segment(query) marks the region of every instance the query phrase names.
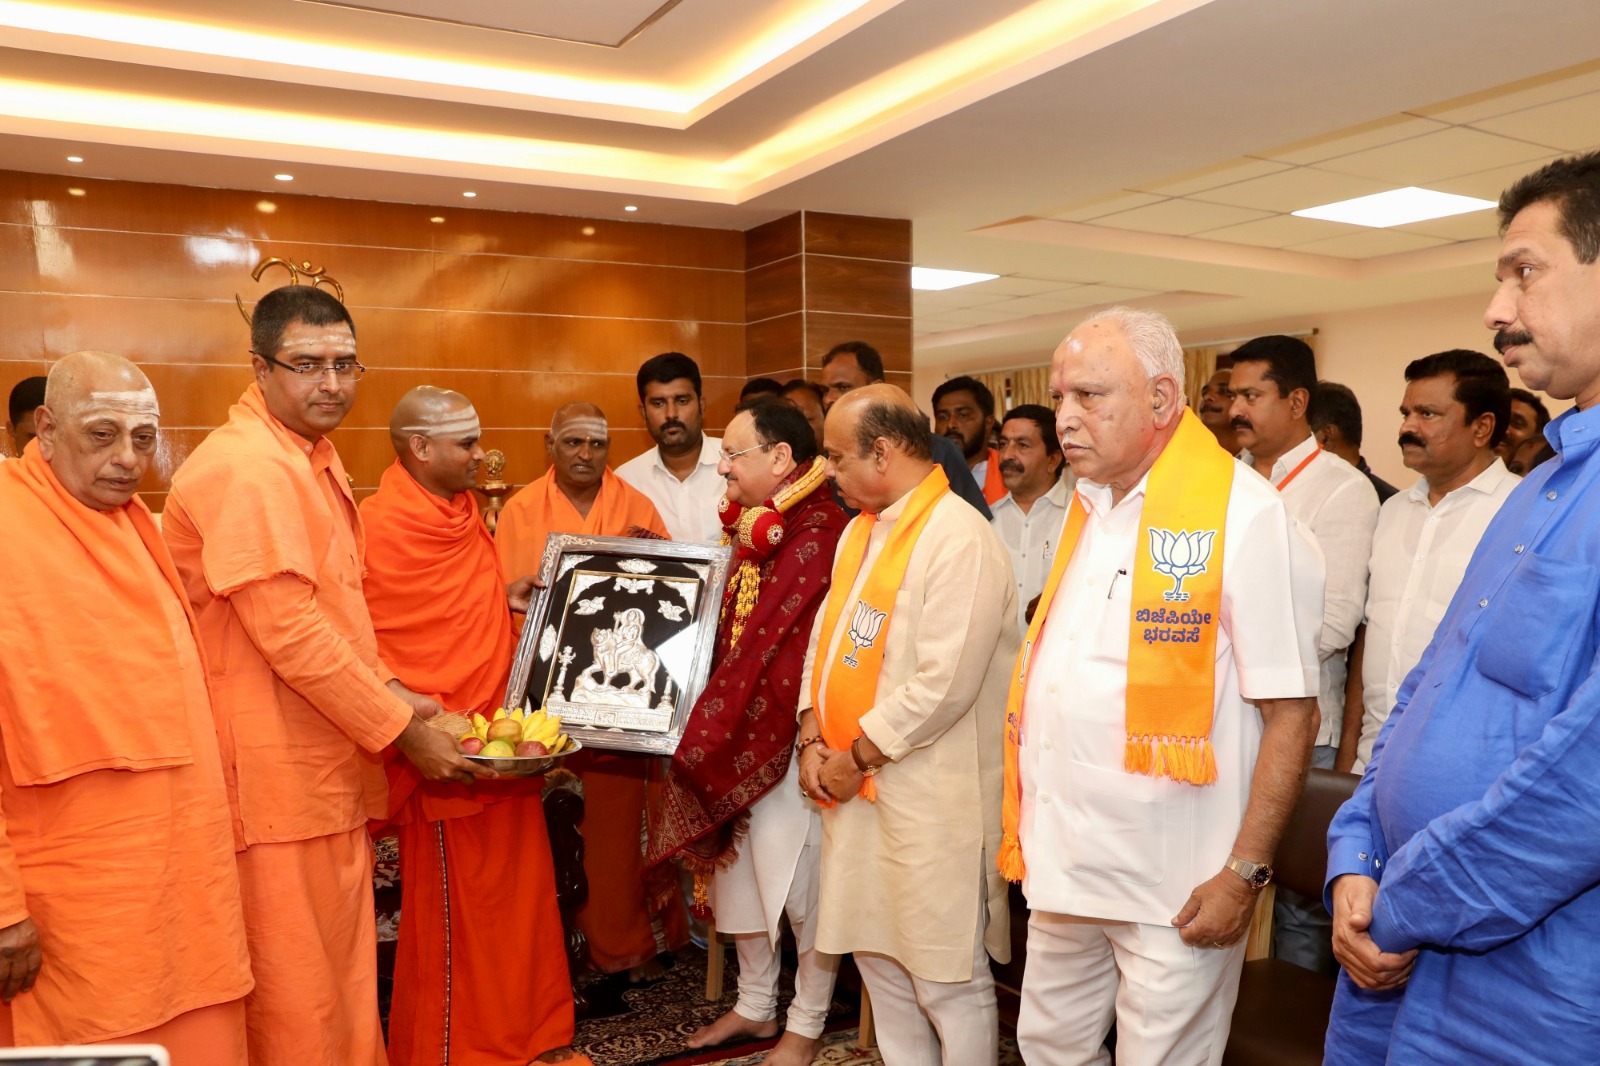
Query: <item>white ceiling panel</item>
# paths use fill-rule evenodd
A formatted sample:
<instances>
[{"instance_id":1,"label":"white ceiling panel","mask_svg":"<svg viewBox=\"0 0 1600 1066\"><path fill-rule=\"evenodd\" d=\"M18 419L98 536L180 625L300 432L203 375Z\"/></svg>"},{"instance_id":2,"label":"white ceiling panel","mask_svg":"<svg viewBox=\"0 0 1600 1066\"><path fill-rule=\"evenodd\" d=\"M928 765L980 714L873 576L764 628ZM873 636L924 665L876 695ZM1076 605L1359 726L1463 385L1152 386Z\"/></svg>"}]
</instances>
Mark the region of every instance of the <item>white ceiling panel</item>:
<instances>
[{"instance_id":1,"label":"white ceiling panel","mask_svg":"<svg viewBox=\"0 0 1600 1066\"><path fill-rule=\"evenodd\" d=\"M1600 64L1590 63L1571 72L1547 75L1522 84L1526 87L1491 91L1429 107L1416 109L1418 114L1453 124L1477 124L1483 120L1600 90Z\"/></svg>"},{"instance_id":2,"label":"white ceiling panel","mask_svg":"<svg viewBox=\"0 0 1600 1066\"><path fill-rule=\"evenodd\" d=\"M1433 182L1472 173L1489 167L1516 164L1548 155L1548 147L1463 127L1454 127L1420 137L1324 161L1317 165L1319 169L1378 180L1393 188L1411 186L1430 186ZM1595 116L1600 121L1600 109Z\"/></svg>"},{"instance_id":3,"label":"white ceiling panel","mask_svg":"<svg viewBox=\"0 0 1600 1066\"><path fill-rule=\"evenodd\" d=\"M1523 176L1534 171L1546 163L1562 157L1563 153L1556 153L1513 165L1499 167L1434 183L1431 187L1440 191L1497 200L1503 190Z\"/></svg>"},{"instance_id":4,"label":"white ceiling panel","mask_svg":"<svg viewBox=\"0 0 1600 1066\"><path fill-rule=\"evenodd\" d=\"M1498 236L1497 214L1491 208L1480 211L1410 224L1392 228L1397 231L1412 233L1454 241L1475 240Z\"/></svg>"},{"instance_id":5,"label":"white ceiling panel","mask_svg":"<svg viewBox=\"0 0 1600 1066\"><path fill-rule=\"evenodd\" d=\"M1047 212L1041 216L1070 221L1089 221L1107 215L1159 202L1165 197L1143 192L1124 191L1071 206L1057 211Z\"/></svg>"},{"instance_id":6,"label":"white ceiling panel","mask_svg":"<svg viewBox=\"0 0 1600 1066\"><path fill-rule=\"evenodd\" d=\"M1171 199L1162 202L1094 219L1093 225L1181 236L1267 217L1268 211L1188 199Z\"/></svg>"},{"instance_id":7,"label":"white ceiling panel","mask_svg":"<svg viewBox=\"0 0 1600 1066\"><path fill-rule=\"evenodd\" d=\"M1520 138L1553 148L1576 151L1600 145L1600 91L1476 122L1476 128Z\"/></svg>"},{"instance_id":8,"label":"white ceiling panel","mask_svg":"<svg viewBox=\"0 0 1600 1066\"><path fill-rule=\"evenodd\" d=\"M677 5L681 0L607 0L603 3L529 3L522 0L361 0L305 0L322 6L349 8L479 28L498 30L581 43L618 47L643 26Z\"/></svg>"},{"instance_id":9,"label":"white ceiling panel","mask_svg":"<svg viewBox=\"0 0 1600 1066\"><path fill-rule=\"evenodd\" d=\"M1287 214L1277 214L1255 221L1204 232L1194 235L1203 239L1232 242L1262 247L1280 248L1355 232L1357 228L1347 224L1299 217Z\"/></svg>"},{"instance_id":10,"label":"white ceiling panel","mask_svg":"<svg viewBox=\"0 0 1600 1066\"><path fill-rule=\"evenodd\" d=\"M1372 179L1301 167L1259 178L1193 194L1193 198L1263 211L1283 213L1384 191L1393 186Z\"/></svg>"},{"instance_id":11,"label":"white ceiling panel","mask_svg":"<svg viewBox=\"0 0 1600 1066\"><path fill-rule=\"evenodd\" d=\"M1424 135L1447 128L1444 123L1410 114L1393 116L1353 129L1323 135L1272 150L1254 152L1253 155L1296 165L1304 165Z\"/></svg>"},{"instance_id":12,"label":"white ceiling panel","mask_svg":"<svg viewBox=\"0 0 1600 1066\"><path fill-rule=\"evenodd\" d=\"M1289 168L1289 163L1265 159L1247 158L1193 172L1174 180L1166 180L1139 186L1140 191L1169 196L1181 196L1274 173Z\"/></svg>"}]
</instances>

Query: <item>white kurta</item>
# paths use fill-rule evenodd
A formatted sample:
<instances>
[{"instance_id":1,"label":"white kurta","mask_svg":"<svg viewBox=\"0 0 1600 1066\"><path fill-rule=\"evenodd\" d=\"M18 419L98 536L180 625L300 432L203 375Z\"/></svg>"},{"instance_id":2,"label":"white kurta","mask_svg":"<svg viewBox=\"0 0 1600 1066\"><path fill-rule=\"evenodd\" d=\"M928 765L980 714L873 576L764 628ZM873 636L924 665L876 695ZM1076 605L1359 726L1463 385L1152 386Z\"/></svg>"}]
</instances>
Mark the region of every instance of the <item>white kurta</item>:
<instances>
[{"instance_id":1,"label":"white kurta","mask_svg":"<svg viewBox=\"0 0 1600 1066\"><path fill-rule=\"evenodd\" d=\"M1520 479L1498 458L1469 483L1450 492L1435 505L1429 505L1429 487L1425 478L1389 499L1381 510L1370 563L1362 683L1364 714L1354 772L1363 773L1378 734L1394 705L1400 685L1423 654L1458 587L1485 528Z\"/></svg>"},{"instance_id":2,"label":"white kurta","mask_svg":"<svg viewBox=\"0 0 1600 1066\"><path fill-rule=\"evenodd\" d=\"M748 831L739 844L735 863L713 875L710 899L718 933L733 934L765 932L774 947L778 944L779 922L798 876L810 881L807 912L814 914L817 897L817 871L798 869L803 854L817 856L821 838L821 824L816 805L799 793L798 758L793 758L783 781L750 807ZM804 922L798 949L802 954L811 949L815 940L816 921Z\"/></svg>"},{"instance_id":3,"label":"white kurta","mask_svg":"<svg viewBox=\"0 0 1600 1066\"><path fill-rule=\"evenodd\" d=\"M1326 575L1323 622L1318 644L1321 682L1318 698L1321 721L1315 744L1323 747L1340 743L1347 672L1347 652L1365 612L1368 567L1379 510L1376 491L1367 476L1331 452L1320 451L1315 437L1310 435L1279 459L1270 471L1256 471L1280 488L1281 499L1291 515L1308 528L1324 558ZM1239 455L1240 462L1253 466L1253 459L1247 450ZM1311 460L1298 475L1292 474L1307 458Z\"/></svg>"},{"instance_id":4,"label":"white kurta","mask_svg":"<svg viewBox=\"0 0 1600 1066\"><path fill-rule=\"evenodd\" d=\"M873 708L860 718L863 731L891 760L876 777L877 802L854 799L822 812L823 840L817 947L826 953L875 952L891 957L917 977L940 982L961 982L973 977L973 933L987 919L985 939L989 953L1002 962L1010 958L1007 889L994 863L999 844L1003 728L1008 683L1018 647L1015 590L1006 549L984 517L953 493L939 500L915 545L889 621ZM818 653L821 610L806 663L801 710L810 706L810 679L816 659L835 663L855 599L908 501L905 497L881 513L831 647ZM980 902L980 885L987 885L986 916Z\"/></svg>"},{"instance_id":5,"label":"white kurta","mask_svg":"<svg viewBox=\"0 0 1600 1066\"><path fill-rule=\"evenodd\" d=\"M1212 741L1218 780L1204 787L1124 770L1133 578L1140 546L1147 477L1113 507L1109 488L1080 480L1076 489L1088 515L1030 659L1019 758L1022 788L1020 835L1026 867L1023 888L1032 911L1168 927L1195 887L1223 869L1245 815L1263 726L1254 700L1315 696L1319 688L1316 642L1323 616L1321 560L1272 487L1243 466L1235 470L1221 545L1222 592L1215 652Z\"/></svg>"}]
</instances>

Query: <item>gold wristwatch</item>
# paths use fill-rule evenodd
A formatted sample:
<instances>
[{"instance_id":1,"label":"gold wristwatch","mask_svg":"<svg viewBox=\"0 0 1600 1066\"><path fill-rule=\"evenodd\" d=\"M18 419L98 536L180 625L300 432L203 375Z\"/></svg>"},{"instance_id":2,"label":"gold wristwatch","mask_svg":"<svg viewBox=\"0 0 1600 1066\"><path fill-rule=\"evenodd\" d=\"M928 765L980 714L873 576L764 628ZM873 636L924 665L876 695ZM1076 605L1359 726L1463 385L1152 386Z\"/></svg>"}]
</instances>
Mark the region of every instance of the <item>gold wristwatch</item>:
<instances>
[{"instance_id":1,"label":"gold wristwatch","mask_svg":"<svg viewBox=\"0 0 1600 1066\"><path fill-rule=\"evenodd\" d=\"M1251 862L1230 854L1225 867L1243 878L1253 891L1261 891L1272 879L1274 872L1270 864Z\"/></svg>"}]
</instances>

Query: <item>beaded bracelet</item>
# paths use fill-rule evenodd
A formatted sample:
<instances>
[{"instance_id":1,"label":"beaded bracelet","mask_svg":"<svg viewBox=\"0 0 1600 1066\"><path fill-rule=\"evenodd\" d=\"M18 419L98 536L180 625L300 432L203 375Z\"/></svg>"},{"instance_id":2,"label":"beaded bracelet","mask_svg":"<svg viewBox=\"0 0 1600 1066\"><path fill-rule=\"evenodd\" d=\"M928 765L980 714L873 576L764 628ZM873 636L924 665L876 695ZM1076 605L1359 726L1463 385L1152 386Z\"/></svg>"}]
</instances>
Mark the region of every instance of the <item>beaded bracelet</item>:
<instances>
[{"instance_id":1,"label":"beaded bracelet","mask_svg":"<svg viewBox=\"0 0 1600 1066\"><path fill-rule=\"evenodd\" d=\"M824 738L820 734L801 739L796 745L794 754L798 755L807 748L814 745L823 743Z\"/></svg>"}]
</instances>

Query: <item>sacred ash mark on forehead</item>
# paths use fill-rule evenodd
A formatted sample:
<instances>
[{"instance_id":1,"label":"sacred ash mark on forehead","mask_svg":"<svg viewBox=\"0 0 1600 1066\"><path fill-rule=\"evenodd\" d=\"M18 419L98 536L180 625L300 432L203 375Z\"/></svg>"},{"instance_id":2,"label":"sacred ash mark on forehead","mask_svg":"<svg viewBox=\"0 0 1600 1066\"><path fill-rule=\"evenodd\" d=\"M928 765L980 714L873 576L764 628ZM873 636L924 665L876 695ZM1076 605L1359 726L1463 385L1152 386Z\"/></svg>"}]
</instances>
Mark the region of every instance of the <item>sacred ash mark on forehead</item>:
<instances>
[{"instance_id":1,"label":"sacred ash mark on forehead","mask_svg":"<svg viewBox=\"0 0 1600 1066\"><path fill-rule=\"evenodd\" d=\"M608 439L608 424L606 419L583 415L566 418L552 429L552 435L559 439L576 434L588 439Z\"/></svg>"},{"instance_id":2,"label":"sacred ash mark on forehead","mask_svg":"<svg viewBox=\"0 0 1600 1066\"><path fill-rule=\"evenodd\" d=\"M158 424L160 415L159 402L153 387L133 390L91 390L85 398L73 407L70 416L82 424L99 421L111 421L128 430Z\"/></svg>"},{"instance_id":3,"label":"sacred ash mark on forehead","mask_svg":"<svg viewBox=\"0 0 1600 1066\"><path fill-rule=\"evenodd\" d=\"M438 438L461 438L481 435L481 426L479 416L473 407L469 405L445 416L419 424L409 425L401 427L402 432L409 435L414 434Z\"/></svg>"}]
</instances>

